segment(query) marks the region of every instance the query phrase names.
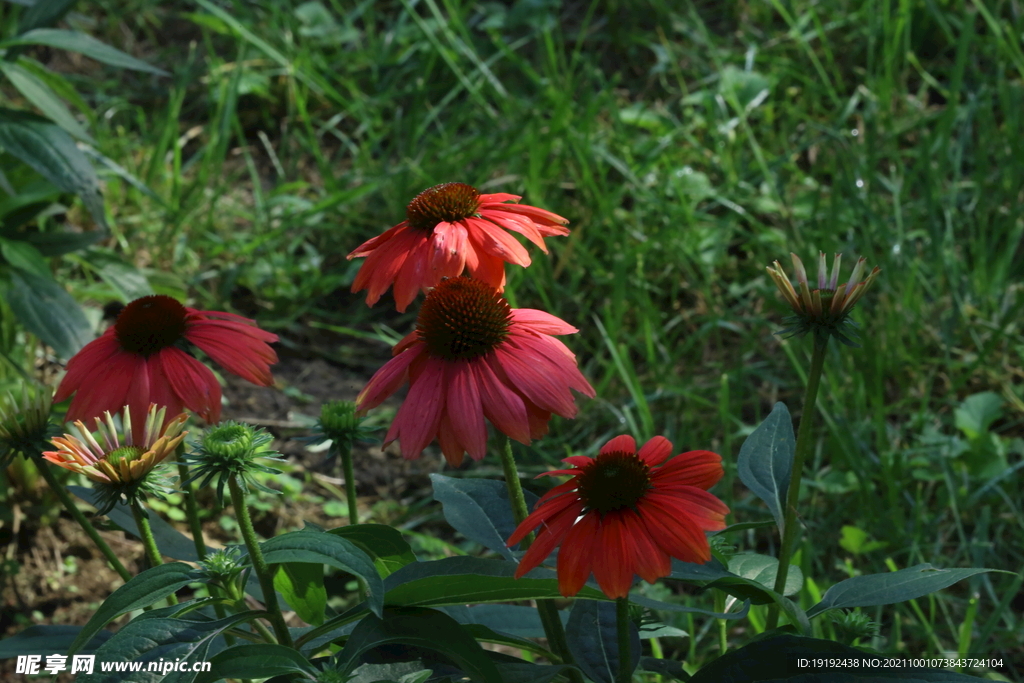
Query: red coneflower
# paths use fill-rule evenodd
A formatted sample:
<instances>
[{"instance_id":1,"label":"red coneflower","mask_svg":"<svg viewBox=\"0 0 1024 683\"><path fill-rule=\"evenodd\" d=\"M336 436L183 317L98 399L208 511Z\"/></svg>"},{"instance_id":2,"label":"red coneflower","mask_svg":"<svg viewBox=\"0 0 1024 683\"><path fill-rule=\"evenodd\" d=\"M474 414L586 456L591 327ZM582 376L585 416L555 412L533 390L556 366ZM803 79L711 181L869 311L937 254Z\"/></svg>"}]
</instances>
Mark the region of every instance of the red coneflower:
<instances>
[{"instance_id":1,"label":"red coneflower","mask_svg":"<svg viewBox=\"0 0 1024 683\"><path fill-rule=\"evenodd\" d=\"M70 359L66 373L53 400L58 403L75 393L65 419L71 421L95 417L106 411L117 411L127 404L136 423L141 424L151 403L166 407L169 415L175 415L187 408L208 422L219 422L221 406L221 388L212 371L185 350L187 342L195 345L226 370L258 385L269 386L273 382L269 366L277 361L277 355L268 343L277 341L277 335L259 329L252 320L226 312L200 311L184 306L170 296L156 295L134 300L123 309L114 324Z\"/></svg>"},{"instance_id":2,"label":"red coneflower","mask_svg":"<svg viewBox=\"0 0 1024 683\"><path fill-rule=\"evenodd\" d=\"M704 563L710 560L710 546L704 532L723 529L728 507L708 491L723 475L720 455L705 450L683 453L662 464L674 450L671 443L662 436L653 437L637 452L635 439L624 434L609 441L596 458L573 456L563 460L575 469L556 470L538 475L573 475L573 479L552 489L539 499L532 513L519 525L507 542L513 546L539 525L544 526L523 557L515 575L518 579L540 564L559 545L557 570L560 592L567 597L576 595L593 573L602 591L611 598L627 597L635 573L650 583L671 573L671 556L686 562Z\"/></svg>"},{"instance_id":3,"label":"red coneflower","mask_svg":"<svg viewBox=\"0 0 1024 683\"><path fill-rule=\"evenodd\" d=\"M377 406L408 380L411 388L386 437L385 445L399 439L403 457L414 460L435 436L448 462L458 467L466 451L477 461L485 456L487 436L485 417L502 433L525 444L545 434L552 413L571 419L577 411L570 388L593 398L595 392L577 368L574 354L552 335L574 334L578 330L548 313L531 309L511 309L506 300L484 281L462 277L443 280L426 297L418 317L416 330L393 347L393 358L374 375L355 401L360 414Z\"/></svg>"},{"instance_id":4,"label":"red coneflower","mask_svg":"<svg viewBox=\"0 0 1024 683\"><path fill-rule=\"evenodd\" d=\"M352 292L368 289L366 303L372 307L390 286L394 285L394 294L398 311L403 312L419 291L435 286L444 278L458 277L467 268L472 277L486 282L501 292L505 283L504 262L528 266L531 260L526 250L507 230L520 233L547 253L543 237L568 234L567 220L551 212L532 206L517 204L520 196L505 193L481 194L472 186L461 183L447 183L424 190L410 202L406 209L407 219L378 236L367 241L349 254L347 258L367 257L353 284Z\"/></svg>"}]
</instances>

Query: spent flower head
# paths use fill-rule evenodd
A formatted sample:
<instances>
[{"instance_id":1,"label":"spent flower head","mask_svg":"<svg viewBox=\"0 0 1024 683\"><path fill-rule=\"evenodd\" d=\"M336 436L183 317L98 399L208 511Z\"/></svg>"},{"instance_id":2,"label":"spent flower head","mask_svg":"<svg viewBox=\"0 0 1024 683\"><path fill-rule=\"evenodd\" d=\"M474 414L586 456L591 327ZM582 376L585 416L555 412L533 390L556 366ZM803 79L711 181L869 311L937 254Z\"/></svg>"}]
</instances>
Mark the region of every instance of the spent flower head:
<instances>
[{"instance_id":1,"label":"spent flower head","mask_svg":"<svg viewBox=\"0 0 1024 683\"><path fill-rule=\"evenodd\" d=\"M156 468L168 457L183 440L187 432L182 430L188 415L180 414L165 423L166 408L151 404L147 413L144 428L133 427L130 408L126 405L121 414L122 427L119 431L110 412L104 412L104 419L95 418L97 439L81 420L74 422L79 437L71 434L52 438L51 443L59 449L42 453L44 459L61 467L84 475L96 484L100 515L110 511L118 501L131 505L143 500L149 495L161 496L172 491L166 480Z\"/></svg>"},{"instance_id":2,"label":"spent flower head","mask_svg":"<svg viewBox=\"0 0 1024 683\"><path fill-rule=\"evenodd\" d=\"M835 254L830 278L828 274L825 253L820 251L817 289L810 289L807 274L802 262L796 254L791 254L800 291L796 291L778 261L766 269L781 293L796 314L787 320L792 325L778 333L789 336L802 336L810 331L821 337L835 336L839 341L848 346L857 346L849 335L855 336L849 328L857 325L848 317L854 306L873 284L881 270L877 265L862 282L866 261L862 256L855 266L848 282L838 284L841 259L841 254Z\"/></svg>"},{"instance_id":3,"label":"spent flower head","mask_svg":"<svg viewBox=\"0 0 1024 683\"><path fill-rule=\"evenodd\" d=\"M217 498L223 503L225 486L230 479L236 477L242 489L247 493L250 486L267 493L280 493L259 483L255 473L280 474L279 470L260 464L257 459L284 461L277 452L267 448L273 438L265 430L234 421L226 421L206 430L197 449L182 459L191 464L193 473L188 482L202 480L199 485L205 487L216 481Z\"/></svg>"},{"instance_id":4,"label":"spent flower head","mask_svg":"<svg viewBox=\"0 0 1024 683\"><path fill-rule=\"evenodd\" d=\"M48 439L53 436L50 415L53 393L51 389L35 385L23 384L20 399L9 393L7 403L0 408L0 470L6 468L19 453L26 457L38 456L47 446Z\"/></svg>"}]
</instances>

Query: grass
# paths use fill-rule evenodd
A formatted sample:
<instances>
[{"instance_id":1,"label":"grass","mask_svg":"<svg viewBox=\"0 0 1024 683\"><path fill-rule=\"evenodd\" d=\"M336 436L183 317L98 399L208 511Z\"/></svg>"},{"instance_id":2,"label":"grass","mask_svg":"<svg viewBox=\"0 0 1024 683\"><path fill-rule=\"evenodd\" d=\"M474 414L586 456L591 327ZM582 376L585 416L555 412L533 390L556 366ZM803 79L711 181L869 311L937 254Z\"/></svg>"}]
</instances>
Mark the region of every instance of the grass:
<instances>
[{"instance_id":1,"label":"grass","mask_svg":"<svg viewBox=\"0 0 1024 683\"><path fill-rule=\"evenodd\" d=\"M396 316L387 297L373 310L347 291L358 266L343 257L361 241L402 220L405 203L424 187L455 180L516 195L571 219L571 236L553 240L528 270L509 268L509 297L515 306L543 308L581 328L569 343L598 393L575 421L554 420L551 437L519 452L537 471L569 450L591 453L615 433L664 434L680 449L711 448L722 453L729 469L723 495L739 522L768 517L735 477L735 458L743 439L780 399L796 410L811 343L775 337L786 313L763 269L792 250L811 262L817 251L845 253L847 275L857 255L884 269L878 285L858 307L862 349L830 348L803 519L816 551L804 554L804 572L823 588L849 575L925 563L1021 570L1024 531L1019 470L972 477L965 454L1020 465L1023 428L1024 214L1024 59L1017 41L1024 19L1006 0L687 2L470 3L462 0L296 3L147 3L121 0L69 21L173 73L165 79L89 67L68 70L92 108L96 148L141 182L135 186L108 172L106 194L117 249L141 266L171 273L204 305L223 306L241 291L253 294L262 324L296 338L307 325L334 325L369 333L381 324L404 333L415 315ZM974 653L1019 651L1019 578L983 574L914 605L870 610L894 649L922 653L961 646ZM957 426L957 408L981 391L1002 397L998 415L974 435ZM335 357L385 362L388 347L354 337ZM855 526L886 546L864 553L842 548L836 529ZM775 542L762 530L729 539L744 549L766 551Z\"/></svg>"}]
</instances>

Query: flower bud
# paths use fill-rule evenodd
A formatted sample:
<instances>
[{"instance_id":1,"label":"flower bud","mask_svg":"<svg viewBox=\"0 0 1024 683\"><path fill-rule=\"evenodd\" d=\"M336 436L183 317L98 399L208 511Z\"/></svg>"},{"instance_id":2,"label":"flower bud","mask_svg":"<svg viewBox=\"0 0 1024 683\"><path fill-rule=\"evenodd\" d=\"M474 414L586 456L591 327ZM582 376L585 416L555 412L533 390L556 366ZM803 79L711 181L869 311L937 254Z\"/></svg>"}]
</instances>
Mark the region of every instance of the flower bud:
<instances>
[{"instance_id":1,"label":"flower bud","mask_svg":"<svg viewBox=\"0 0 1024 683\"><path fill-rule=\"evenodd\" d=\"M0 407L0 470L4 470L18 453L26 457L38 456L47 446L47 439L51 434L50 411L52 403L52 391L48 388L23 383L20 401L10 392L5 406Z\"/></svg>"},{"instance_id":2,"label":"flower bud","mask_svg":"<svg viewBox=\"0 0 1024 683\"><path fill-rule=\"evenodd\" d=\"M197 450L185 456L184 460L191 465L193 474L187 481L202 480L199 485L205 487L215 480L218 499L223 503L225 486L231 478L236 478L243 490L248 493L248 485L266 493L280 493L260 484L255 477L255 473L280 474L280 471L255 462L257 458L284 462L277 452L267 448L273 438L265 430L234 421L225 421L206 431Z\"/></svg>"}]
</instances>

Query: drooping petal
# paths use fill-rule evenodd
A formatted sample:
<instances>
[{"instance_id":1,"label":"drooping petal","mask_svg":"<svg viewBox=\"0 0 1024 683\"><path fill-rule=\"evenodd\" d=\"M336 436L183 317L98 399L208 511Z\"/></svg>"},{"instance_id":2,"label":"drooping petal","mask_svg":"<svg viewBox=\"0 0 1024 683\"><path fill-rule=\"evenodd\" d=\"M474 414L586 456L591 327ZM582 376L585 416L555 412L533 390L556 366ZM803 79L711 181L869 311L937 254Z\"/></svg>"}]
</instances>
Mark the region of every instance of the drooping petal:
<instances>
[{"instance_id":1,"label":"drooping petal","mask_svg":"<svg viewBox=\"0 0 1024 683\"><path fill-rule=\"evenodd\" d=\"M175 347L167 347L153 356L150 360L155 369L159 367L160 377L151 372L151 378L155 380L151 390L152 401L158 405L168 405L160 402L167 399L162 394L160 387L164 378L184 406L211 424L219 421L221 409L221 386L210 369L191 356ZM173 406L168 406L168 412L175 416L181 410L175 410ZM142 421L135 424L145 424L145 416Z\"/></svg>"},{"instance_id":2,"label":"drooping petal","mask_svg":"<svg viewBox=\"0 0 1024 683\"><path fill-rule=\"evenodd\" d=\"M502 204L495 206L487 206L481 205L481 210L487 210L500 211L527 217L534 222L541 234L548 236L569 234L569 229L565 226L568 220L556 214L534 206L518 204Z\"/></svg>"},{"instance_id":3,"label":"drooping petal","mask_svg":"<svg viewBox=\"0 0 1024 683\"><path fill-rule=\"evenodd\" d=\"M88 420L101 415L104 411L117 412L130 402L128 398L132 380L138 368L146 365L146 359L140 355L118 350L106 358L103 363L92 367L90 375L82 375L83 381L75 393L65 417L66 421Z\"/></svg>"},{"instance_id":4,"label":"drooping petal","mask_svg":"<svg viewBox=\"0 0 1024 683\"><path fill-rule=\"evenodd\" d=\"M689 519L695 526L707 531L722 530L725 526L724 520L729 511L728 506L712 494L695 487L681 487L676 490L666 490L659 487L648 493L648 497L654 497L656 501L667 507L672 509L675 517Z\"/></svg>"},{"instance_id":5,"label":"drooping petal","mask_svg":"<svg viewBox=\"0 0 1024 683\"><path fill-rule=\"evenodd\" d=\"M429 235L421 231L417 231L413 234L415 238L408 248L408 256L394 281L393 292L398 312L403 312L422 290L435 285L439 280L430 267L432 252Z\"/></svg>"},{"instance_id":6,"label":"drooping petal","mask_svg":"<svg viewBox=\"0 0 1024 683\"><path fill-rule=\"evenodd\" d=\"M380 247L386 242L394 237L408 227L407 221L403 221L397 225L387 230L383 233L366 241L346 256L348 260L359 257L364 257L369 255Z\"/></svg>"},{"instance_id":7,"label":"drooping petal","mask_svg":"<svg viewBox=\"0 0 1024 683\"><path fill-rule=\"evenodd\" d=\"M706 490L710 488L720 480L724 474L720 455L709 451L690 451L676 456L652 472L652 479L661 484L684 484Z\"/></svg>"},{"instance_id":8,"label":"drooping petal","mask_svg":"<svg viewBox=\"0 0 1024 683\"><path fill-rule=\"evenodd\" d=\"M66 373L55 393L54 402L58 403L65 400L82 387L87 378L94 373L96 368L104 367L115 355L123 353L115 335L115 331L112 326L103 335L87 344L68 361Z\"/></svg>"},{"instance_id":9,"label":"drooping petal","mask_svg":"<svg viewBox=\"0 0 1024 683\"><path fill-rule=\"evenodd\" d=\"M496 361L489 354L482 363L475 364L474 368L478 383L484 414L499 431L511 438L527 445L531 443L529 424L526 408L520 395L504 384L499 378L492 366Z\"/></svg>"},{"instance_id":10,"label":"drooping petal","mask_svg":"<svg viewBox=\"0 0 1024 683\"><path fill-rule=\"evenodd\" d=\"M655 436L646 442L640 450L638 454L639 458L645 462L648 466L653 467L661 464L667 458L671 455L673 447L670 441L662 436Z\"/></svg>"},{"instance_id":11,"label":"drooping petal","mask_svg":"<svg viewBox=\"0 0 1024 683\"><path fill-rule=\"evenodd\" d=\"M480 249L500 258L504 261L525 267L530 265L531 259L527 250L513 237L496 225L487 221L475 218L468 218L464 221L468 226L470 234Z\"/></svg>"},{"instance_id":12,"label":"drooping petal","mask_svg":"<svg viewBox=\"0 0 1024 683\"><path fill-rule=\"evenodd\" d=\"M512 546L519 542L529 533L550 518L560 513L563 509L581 504L578 497L572 496L566 496L556 500L549 495L557 491L552 489L536 503L532 512L517 527L507 541L506 546ZM566 486L564 484L555 489Z\"/></svg>"},{"instance_id":13,"label":"drooping petal","mask_svg":"<svg viewBox=\"0 0 1024 683\"><path fill-rule=\"evenodd\" d=\"M576 413L576 408L568 386L551 375L551 365L535 353L502 347L495 350L496 358L516 389L538 407L546 411L556 413L564 417L573 417Z\"/></svg>"},{"instance_id":14,"label":"drooping petal","mask_svg":"<svg viewBox=\"0 0 1024 683\"><path fill-rule=\"evenodd\" d=\"M515 323L524 327L535 333L550 335L562 335L578 333L578 329L555 316L543 311L534 309L512 309L512 318Z\"/></svg>"},{"instance_id":15,"label":"drooping petal","mask_svg":"<svg viewBox=\"0 0 1024 683\"><path fill-rule=\"evenodd\" d=\"M554 514L547 517L535 540L521 559L514 578L520 578L541 564L563 540L582 510L582 504L577 503L563 507ZM515 545L510 539L509 545Z\"/></svg>"},{"instance_id":16,"label":"drooping petal","mask_svg":"<svg viewBox=\"0 0 1024 683\"><path fill-rule=\"evenodd\" d=\"M537 246L545 253L549 252L543 240L543 236L539 231L534 223L528 220L524 221L520 217L499 211L491 210L483 210L479 213L484 219L488 220L505 229L513 231L523 235L529 240Z\"/></svg>"},{"instance_id":17,"label":"drooping petal","mask_svg":"<svg viewBox=\"0 0 1024 683\"><path fill-rule=\"evenodd\" d=\"M417 459L424 449L437 434L445 398L443 388L444 362L430 359L425 365L421 374L411 385L407 396L395 418L395 424L399 425L397 434L401 447L402 456L407 459Z\"/></svg>"},{"instance_id":18,"label":"drooping petal","mask_svg":"<svg viewBox=\"0 0 1024 683\"><path fill-rule=\"evenodd\" d=\"M405 227L396 231L394 236L367 256L353 282L352 292L368 289L366 303L372 307L394 282L396 277L403 267L413 246L423 235L418 231Z\"/></svg>"},{"instance_id":19,"label":"drooping petal","mask_svg":"<svg viewBox=\"0 0 1024 683\"><path fill-rule=\"evenodd\" d=\"M500 204L506 202L518 202L521 198L521 196L507 193L492 193L490 194L479 194L478 201L481 208L490 204Z\"/></svg>"},{"instance_id":20,"label":"drooping petal","mask_svg":"<svg viewBox=\"0 0 1024 683\"><path fill-rule=\"evenodd\" d=\"M448 413L444 413L441 417L438 429L437 439L442 451L443 455L450 466L457 468L461 466L465 453L467 449L459 440L453 429Z\"/></svg>"},{"instance_id":21,"label":"drooping petal","mask_svg":"<svg viewBox=\"0 0 1024 683\"><path fill-rule=\"evenodd\" d=\"M671 574L671 559L649 536L646 527L638 514L632 510L627 508L620 511L620 519L623 525L623 535L630 540L633 546L632 551L635 562L634 567L635 573L649 583L654 583L657 579Z\"/></svg>"},{"instance_id":22,"label":"drooping petal","mask_svg":"<svg viewBox=\"0 0 1024 683\"><path fill-rule=\"evenodd\" d=\"M704 532L688 518L678 518L676 510L654 495L648 494L637 503L637 507L652 539L668 554L683 561L701 564L706 563L710 558L710 547Z\"/></svg>"},{"instance_id":23,"label":"drooping petal","mask_svg":"<svg viewBox=\"0 0 1024 683\"><path fill-rule=\"evenodd\" d=\"M626 597L632 584L635 560L636 549L625 534L625 529L620 519L621 511L613 511L602 516L600 526L600 539L598 543L601 550L600 556L595 558L593 565L594 576L602 590L608 597L615 598Z\"/></svg>"},{"instance_id":24,"label":"drooping petal","mask_svg":"<svg viewBox=\"0 0 1024 683\"><path fill-rule=\"evenodd\" d=\"M505 269L505 262L499 257L485 251L473 242L473 234L470 232L470 241L472 248L473 258L467 257L467 269L472 277L487 283L499 292L503 290L506 282Z\"/></svg>"},{"instance_id":25,"label":"drooping petal","mask_svg":"<svg viewBox=\"0 0 1024 683\"><path fill-rule=\"evenodd\" d=\"M599 514L589 513L583 516L567 533L561 545L557 565L557 571L560 593L566 597L575 596L582 588L591 574L595 559L599 559L602 552L600 545L600 527Z\"/></svg>"},{"instance_id":26,"label":"drooping petal","mask_svg":"<svg viewBox=\"0 0 1024 683\"><path fill-rule=\"evenodd\" d=\"M184 336L208 355L215 362L228 371L254 384L262 386L273 386L273 378L269 366L278 361L277 353L267 344L267 335L272 336L275 342L277 337L252 326L234 322L213 320L200 320L189 323Z\"/></svg>"},{"instance_id":27,"label":"drooping petal","mask_svg":"<svg viewBox=\"0 0 1024 683\"><path fill-rule=\"evenodd\" d=\"M409 365L424 352L424 347L420 345L410 348L395 356L377 371L357 397L355 402L357 411L364 412L379 405L396 391L406 381Z\"/></svg>"},{"instance_id":28,"label":"drooping petal","mask_svg":"<svg viewBox=\"0 0 1024 683\"><path fill-rule=\"evenodd\" d=\"M445 411L455 435L458 440L474 460L481 460L485 456L487 448L487 433L481 399L481 392L471 363L467 361L458 361L445 364L446 404Z\"/></svg>"},{"instance_id":29,"label":"drooping petal","mask_svg":"<svg viewBox=\"0 0 1024 683\"><path fill-rule=\"evenodd\" d=\"M467 247L466 242L466 230L460 223L440 222L434 229L432 237L433 254L431 261L431 266L436 278L460 276L465 268Z\"/></svg>"}]
</instances>

